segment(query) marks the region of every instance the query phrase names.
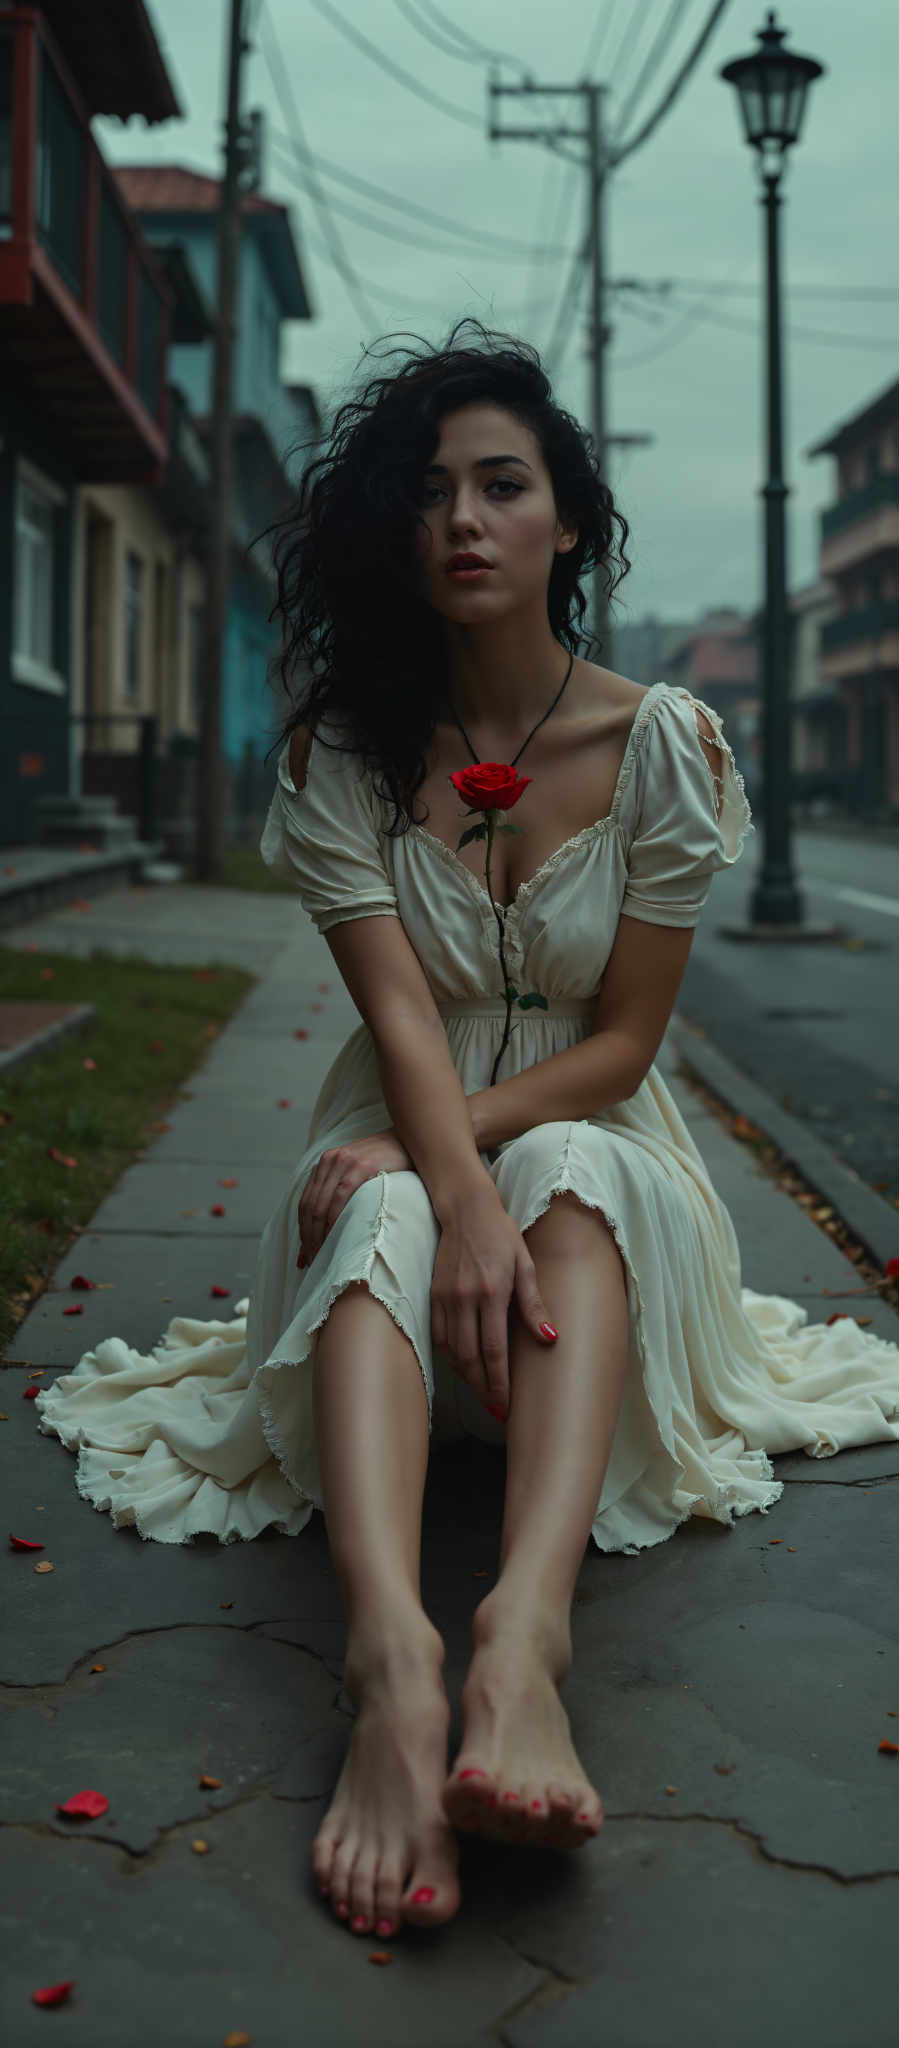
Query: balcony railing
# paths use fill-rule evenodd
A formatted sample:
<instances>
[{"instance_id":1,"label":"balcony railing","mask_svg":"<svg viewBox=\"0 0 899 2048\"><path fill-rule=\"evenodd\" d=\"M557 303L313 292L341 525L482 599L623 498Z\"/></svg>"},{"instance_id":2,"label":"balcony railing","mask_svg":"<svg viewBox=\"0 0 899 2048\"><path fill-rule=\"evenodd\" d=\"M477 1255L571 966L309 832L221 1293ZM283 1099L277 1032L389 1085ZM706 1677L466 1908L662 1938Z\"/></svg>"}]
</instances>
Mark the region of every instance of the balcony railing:
<instances>
[{"instance_id":1,"label":"balcony railing","mask_svg":"<svg viewBox=\"0 0 899 2048\"><path fill-rule=\"evenodd\" d=\"M819 647L821 654L835 652L879 636L887 631L899 629L899 599L879 601L850 611L822 624L819 630Z\"/></svg>"},{"instance_id":2,"label":"balcony railing","mask_svg":"<svg viewBox=\"0 0 899 2048\"><path fill-rule=\"evenodd\" d=\"M158 430L166 428L166 363L173 294L93 138L85 104L40 12L0 6L0 302L35 308L36 285L43 288L79 342L119 394L123 377ZM39 356L41 310L35 312L35 365ZM165 446L156 440L157 457Z\"/></svg>"},{"instance_id":3,"label":"balcony railing","mask_svg":"<svg viewBox=\"0 0 899 2048\"><path fill-rule=\"evenodd\" d=\"M884 505L899 504L899 472L884 471L875 475L862 487L846 495L821 513L820 537L823 541L859 522Z\"/></svg>"}]
</instances>

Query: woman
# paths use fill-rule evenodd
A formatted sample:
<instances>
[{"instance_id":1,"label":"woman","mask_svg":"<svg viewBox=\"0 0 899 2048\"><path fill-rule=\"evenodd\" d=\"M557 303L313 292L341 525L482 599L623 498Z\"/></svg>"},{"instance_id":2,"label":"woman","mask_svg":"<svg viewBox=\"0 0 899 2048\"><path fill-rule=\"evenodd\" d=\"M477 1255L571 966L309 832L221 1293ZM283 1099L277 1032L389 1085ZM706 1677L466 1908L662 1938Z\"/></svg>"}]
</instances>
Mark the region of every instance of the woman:
<instances>
[{"instance_id":1,"label":"woman","mask_svg":"<svg viewBox=\"0 0 899 2048\"><path fill-rule=\"evenodd\" d=\"M577 1758L558 1688L571 1666L570 1603L586 1544L634 1556L696 1513L724 1524L780 1498L768 1453L804 1446L811 1456L899 1433L899 1351L848 1322L806 1329L800 1307L742 1288L735 1231L654 1063L713 873L739 858L750 812L718 714L662 681L647 690L577 654L586 570L611 567L614 509L587 435L555 404L534 350L477 328L484 346L457 346L458 327L445 348L414 355L337 414L328 454L311 466L276 551L284 684L305 664L305 695L285 725L262 858L294 881L363 1018L324 1080L293 1180L263 1232L251 1296L227 1326L175 1319L153 1358L139 1361L115 1338L39 1397L43 1426L80 1445L80 1491L158 1540L185 1541L201 1527L232 1541L273 1524L293 1534L321 1507L348 1622L345 1686L357 1709L348 1756L313 1850L319 1891L356 1932L446 1922L459 1907L457 1830L575 1848L599 1832L603 1804ZM506 1443L507 1479L499 1578L474 1614L474 1656L463 1691L464 1741L448 1778L444 1645L420 1601L420 1519L431 1431ZM111 1365L119 1376L122 1452L109 1422ZM163 1434L157 1387L178 1384L179 1401ZM457 554L480 556L481 572L452 569Z\"/></svg>"}]
</instances>

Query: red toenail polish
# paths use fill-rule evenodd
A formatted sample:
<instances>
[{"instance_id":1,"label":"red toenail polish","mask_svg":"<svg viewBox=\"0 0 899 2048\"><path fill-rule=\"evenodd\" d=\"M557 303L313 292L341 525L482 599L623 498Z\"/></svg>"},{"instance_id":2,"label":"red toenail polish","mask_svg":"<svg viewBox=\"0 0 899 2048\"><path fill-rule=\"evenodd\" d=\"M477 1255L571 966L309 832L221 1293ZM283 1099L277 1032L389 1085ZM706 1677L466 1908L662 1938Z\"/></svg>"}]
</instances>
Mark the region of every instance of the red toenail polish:
<instances>
[{"instance_id":1,"label":"red toenail polish","mask_svg":"<svg viewBox=\"0 0 899 2048\"><path fill-rule=\"evenodd\" d=\"M532 1810L542 1811L542 1804L540 1800L536 1799L531 1802Z\"/></svg>"},{"instance_id":2,"label":"red toenail polish","mask_svg":"<svg viewBox=\"0 0 899 2048\"><path fill-rule=\"evenodd\" d=\"M486 1776L485 1771L475 1768L469 1768L459 1773L460 1780L476 1776Z\"/></svg>"},{"instance_id":3,"label":"red toenail polish","mask_svg":"<svg viewBox=\"0 0 899 2048\"><path fill-rule=\"evenodd\" d=\"M336 1911L339 1916L344 1918L348 1916L349 1912L349 1908L347 1904L341 1901L336 1905Z\"/></svg>"},{"instance_id":4,"label":"red toenail polish","mask_svg":"<svg viewBox=\"0 0 899 2048\"><path fill-rule=\"evenodd\" d=\"M364 1931L367 1926L367 1921L364 1915L357 1915L352 1921L352 1926L354 1931Z\"/></svg>"},{"instance_id":5,"label":"red toenail polish","mask_svg":"<svg viewBox=\"0 0 899 2048\"><path fill-rule=\"evenodd\" d=\"M382 1936L388 1936L394 1931L392 1922L386 1919L381 1919L376 1924L376 1932Z\"/></svg>"},{"instance_id":6,"label":"red toenail polish","mask_svg":"<svg viewBox=\"0 0 899 2048\"><path fill-rule=\"evenodd\" d=\"M508 1793L504 1795L504 1800L508 1802L517 1801L519 1800L519 1795L512 1793Z\"/></svg>"},{"instance_id":7,"label":"red toenail polish","mask_svg":"<svg viewBox=\"0 0 899 2048\"><path fill-rule=\"evenodd\" d=\"M412 1897L411 1903L430 1903L433 1899L435 1895L435 1890L431 1887L421 1887Z\"/></svg>"}]
</instances>

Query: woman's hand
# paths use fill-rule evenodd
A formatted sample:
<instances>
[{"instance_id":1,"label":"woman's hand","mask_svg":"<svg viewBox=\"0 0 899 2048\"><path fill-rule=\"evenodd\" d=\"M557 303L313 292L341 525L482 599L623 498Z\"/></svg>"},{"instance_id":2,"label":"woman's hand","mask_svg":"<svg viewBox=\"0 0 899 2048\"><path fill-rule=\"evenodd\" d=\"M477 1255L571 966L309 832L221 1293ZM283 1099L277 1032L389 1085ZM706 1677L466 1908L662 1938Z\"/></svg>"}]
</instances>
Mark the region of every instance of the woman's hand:
<instances>
[{"instance_id":1,"label":"woman's hand","mask_svg":"<svg viewBox=\"0 0 899 2048\"><path fill-rule=\"evenodd\" d=\"M396 1171L413 1168L413 1161L391 1128L369 1136L352 1139L324 1152L305 1186L298 1205L301 1261L306 1265L310 1263L353 1192L363 1183L382 1171Z\"/></svg>"},{"instance_id":2,"label":"woman's hand","mask_svg":"<svg viewBox=\"0 0 899 2048\"><path fill-rule=\"evenodd\" d=\"M431 1341L448 1354L452 1369L468 1384L490 1413L500 1409L504 1421L509 1402L508 1315L513 1296L525 1324L546 1343L556 1339L537 1285L536 1269L522 1235L494 1192L486 1191L467 1199L443 1226L434 1266L431 1289Z\"/></svg>"}]
</instances>

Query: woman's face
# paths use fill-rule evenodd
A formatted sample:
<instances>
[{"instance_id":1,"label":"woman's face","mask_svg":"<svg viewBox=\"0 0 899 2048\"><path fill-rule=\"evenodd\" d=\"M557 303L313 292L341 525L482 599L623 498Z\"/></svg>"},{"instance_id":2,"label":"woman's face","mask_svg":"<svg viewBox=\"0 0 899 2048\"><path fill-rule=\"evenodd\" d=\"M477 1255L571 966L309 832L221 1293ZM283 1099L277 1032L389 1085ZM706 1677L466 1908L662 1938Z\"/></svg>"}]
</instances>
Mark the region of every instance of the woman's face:
<instances>
[{"instance_id":1,"label":"woman's face","mask_svg":"<svg viewBox=\"0 0 899 2048\"><path fill-rule=\"evenodd\" d=\"M499 405L476 402L463 407L441 421L439 445L425 473L418 510L425 525L416 527L416 553L424 598L443 616L464 623L496 618L539 600L543 609L555 554L576 545L577 527L564 527L557 514L551 479L534 432ZM446 569L452 555L463 552L476 553L490 566L486 575L471 581L455 578Z\"/></svg>"}]
</instances>

